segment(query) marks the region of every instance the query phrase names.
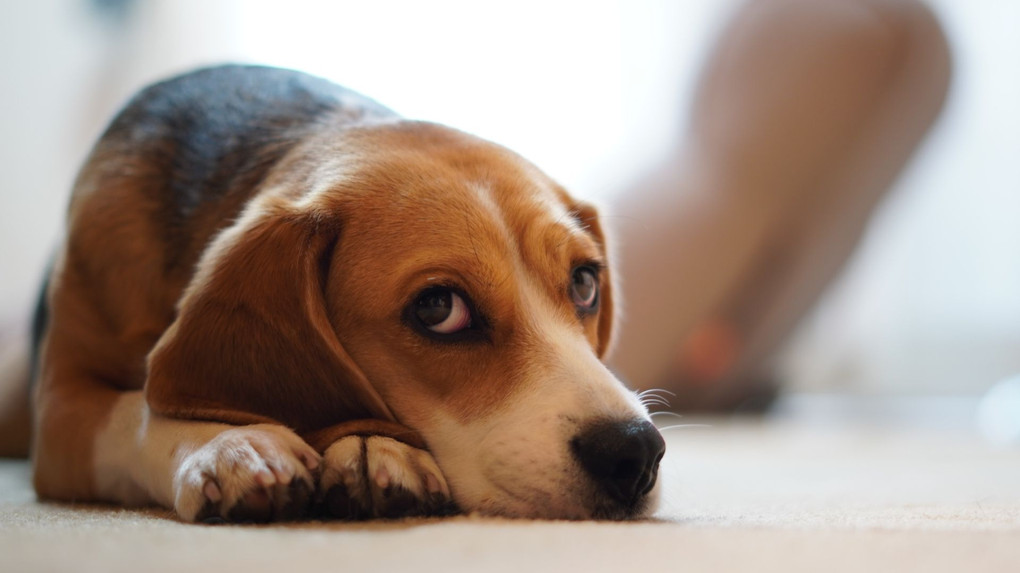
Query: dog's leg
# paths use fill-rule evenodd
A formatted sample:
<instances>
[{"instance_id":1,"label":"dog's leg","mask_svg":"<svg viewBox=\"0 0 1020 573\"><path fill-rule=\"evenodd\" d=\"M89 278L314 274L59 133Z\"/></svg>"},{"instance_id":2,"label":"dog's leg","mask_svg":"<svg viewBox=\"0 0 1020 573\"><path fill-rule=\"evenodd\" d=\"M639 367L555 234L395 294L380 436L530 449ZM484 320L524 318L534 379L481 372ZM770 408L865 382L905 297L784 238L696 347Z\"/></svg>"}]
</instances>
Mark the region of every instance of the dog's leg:
<instances>
[{"instance_id":1,"label":"dog's leg","mask_svg":"<svg viewBox=\"0 0 1020 573\"><path fill-rule=\"evenodd\" d=\"M140 391L121 393L112 407L107 425L97 434L94 453L94 481L96 490L101 498L127 504L157 503L175 509L182 520L268 521L298 518L308 509L315 482L313 474L319 464L319 455L291 430L276 424L241 426L167 418L150 412Z\"/></svg>"},{"instance_id":2,"label":"dog's leg","mask_svg":"<svg viewBox=\"0 0 1020 573\"><path fill-rule=\"evenodd\" d=\"M168 418L150 412L141 391L119 392L99 383L92 385L60 385L41 396L34 455L36 487L42 497L72 501L100 500L135 506L155 504L174 509L183 521L266 521L299 518L309 507L317 473L322 468L317 500L321 509L336 518L355 519L445 514L453 510L449 487L430 453L391 436L422 446L411 430L375 420L346 423L308 437L323 452L323 456L288 428L273 424L242 426Z\"/></svg>"},{"instance_id":3,"label":"dog's leg","mask_svg":"<svg viewBox=\"0 0 1020 573\"><path fill-rule=\"evenodd\" d=\"M309 442L323 450L322 469L317 504L322 511L333 517L352 520L376 518L393 518L448 514L455 511L447 483L431 454L425 450L414 432L395 424L370 419L350 422L318 432L309 437Z\"/></svg>"},{"instance_id":4,"label":"dog's leg","mask_svg":"<svg viewBox=\"0 0 1020 573\"><path fill-rule=\"evenodd\" d=\"M104 384L92 380L73 377L59 377L43 375L36 390L34 420L31 454L33 465L33 485L40 498L67 501L94 501L99 499L94 482L93 464L95 437L109 416L118 395L117 391Z\"/></svg>"}]
</instances>

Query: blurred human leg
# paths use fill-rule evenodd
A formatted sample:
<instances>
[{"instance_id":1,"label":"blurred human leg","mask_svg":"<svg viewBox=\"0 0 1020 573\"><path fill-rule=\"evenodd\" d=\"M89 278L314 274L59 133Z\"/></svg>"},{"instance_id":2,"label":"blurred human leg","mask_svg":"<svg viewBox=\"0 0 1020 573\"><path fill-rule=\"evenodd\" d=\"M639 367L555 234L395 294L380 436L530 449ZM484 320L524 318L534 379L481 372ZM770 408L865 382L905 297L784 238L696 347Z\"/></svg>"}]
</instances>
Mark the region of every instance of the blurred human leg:
<instances>
[{"instance_id":1,"label":"blurred human leg","mask_svg":"<svg viewBox=\"0 0 1020 573\"><path fill-rule=\"evenodd\" d=\"M690 132L672 160L618 199L614 211L620 243L620 268L626 305L612 366L636 388L664 387L678 394L671 400L678 409L724 409L765 402L774 390L768 360L838 272L860 238L868 218L939 112L949 83L949 55L945 37L931 11L915 0L752 0L738 10L709 57L691 111Z\"/></svg>"}]
</instances>

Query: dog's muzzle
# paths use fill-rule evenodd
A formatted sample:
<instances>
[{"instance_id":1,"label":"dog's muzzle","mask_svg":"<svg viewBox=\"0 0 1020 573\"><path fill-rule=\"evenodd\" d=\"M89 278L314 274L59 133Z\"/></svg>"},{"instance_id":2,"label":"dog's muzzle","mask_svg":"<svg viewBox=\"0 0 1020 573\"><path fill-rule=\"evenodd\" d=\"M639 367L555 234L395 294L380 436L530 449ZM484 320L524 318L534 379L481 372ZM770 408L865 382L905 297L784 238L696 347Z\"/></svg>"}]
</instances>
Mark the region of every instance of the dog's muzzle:
<instances>
[{"instance_id":1,"label":"dog's muzzle","mask_svg":"<svg viewBox=\"0 0 1020 573\"><path fill-rule=\"evenodd\" d=\"M626 421L606 420L590 424L571 441L571 448L574 456L594 483L599 496L603 501L599 504L607 515L631 516L642 510L646 496L654 489L660 461L665 451L665 442L655 427L646 420L635 419Z\"/></svg>"}]
</instances>

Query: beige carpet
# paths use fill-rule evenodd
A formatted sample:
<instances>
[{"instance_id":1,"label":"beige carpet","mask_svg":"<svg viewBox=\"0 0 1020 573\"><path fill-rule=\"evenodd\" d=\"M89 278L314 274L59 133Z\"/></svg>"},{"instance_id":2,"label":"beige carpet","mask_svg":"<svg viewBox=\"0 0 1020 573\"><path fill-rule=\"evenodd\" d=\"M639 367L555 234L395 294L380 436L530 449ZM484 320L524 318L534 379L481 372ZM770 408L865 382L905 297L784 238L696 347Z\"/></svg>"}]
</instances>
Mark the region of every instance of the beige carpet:
<instances>
[{"instance_id":1,"label":"beige carpet","mask_svg":"<svg viewBox=\"0 0 1020 573\"><path fill-rule=\"evenodd\" d=\"M877 571L1020 571L1020 450L989 446L972 431L972 402L935 400L897 403L795 399L770 419L680 420L709 426L668 429L669 448L664 469L665 505L655 521L638 523L583 523L510 521L469 517L384 524L310 523L276 527L183 525L159 511L133 511L102 507L74 507L36 502L29 486L27 463L14 461L0 462L0 571L274 571L526 571Z\"/></svg>"}]
</instances>

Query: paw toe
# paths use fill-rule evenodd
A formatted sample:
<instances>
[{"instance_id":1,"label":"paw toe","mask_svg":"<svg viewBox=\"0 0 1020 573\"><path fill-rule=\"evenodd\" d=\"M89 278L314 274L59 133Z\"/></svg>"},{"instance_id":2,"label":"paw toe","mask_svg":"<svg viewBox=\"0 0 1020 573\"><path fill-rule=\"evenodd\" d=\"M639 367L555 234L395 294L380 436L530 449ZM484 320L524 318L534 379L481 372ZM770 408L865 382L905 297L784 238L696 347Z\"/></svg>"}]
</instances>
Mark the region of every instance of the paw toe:
<instances>
[{"instance_id":1,"label":"paw toe","mask_svg":"<svg viewBox=\"0 0 1020 573\"><path fill-rule=\"evenodd\" d=\"M448 488L430 453L388 438L377 436L368 437L350 436L338 441L328 448L323 460L324 464L320 510L327 515L338 519L353 520L376 518L392 519L432 515L446 515L455 511L449 500Z\"/></svg>"},{"instance_id":2,"label":"paw toe","mask_svg":"<svg viewBox=\"0 0 1020 573\"><path fill-rule=\"evenodd\" d=\"M271 521L299 519L307 514L314 491L314 476L306 468L317 462L317 455L292 432L282 427L264 425L227 430L189 456L182 465L175 479L175 507L182 518L207 523L223 522L260 523Z\"/></svg>"}]
</instances>

